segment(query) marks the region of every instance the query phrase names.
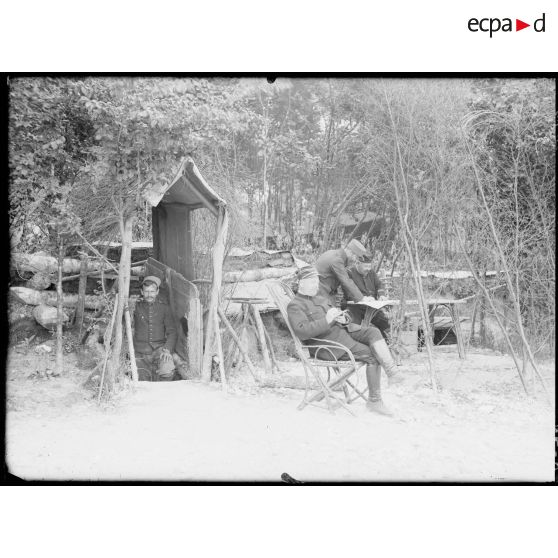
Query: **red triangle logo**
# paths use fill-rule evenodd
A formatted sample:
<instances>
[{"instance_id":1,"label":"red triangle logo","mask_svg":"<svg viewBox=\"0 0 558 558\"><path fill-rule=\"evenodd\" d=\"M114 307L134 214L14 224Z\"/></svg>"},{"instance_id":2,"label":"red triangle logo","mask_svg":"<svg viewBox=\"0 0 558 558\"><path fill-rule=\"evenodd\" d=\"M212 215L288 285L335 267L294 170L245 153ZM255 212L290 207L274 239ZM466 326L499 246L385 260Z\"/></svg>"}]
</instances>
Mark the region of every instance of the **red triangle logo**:
<instances>
[{"instance_id":1,"label":"red triangle logo","mask_svg":"<svg viewBox=\"0 0 558 558\"><path fill-rule=\"evenodd\" d=\"M516 19L516 31L519 31L526 28L530 26L530 24L524 22L518 19Z\"/></svg>"}]
</instances>

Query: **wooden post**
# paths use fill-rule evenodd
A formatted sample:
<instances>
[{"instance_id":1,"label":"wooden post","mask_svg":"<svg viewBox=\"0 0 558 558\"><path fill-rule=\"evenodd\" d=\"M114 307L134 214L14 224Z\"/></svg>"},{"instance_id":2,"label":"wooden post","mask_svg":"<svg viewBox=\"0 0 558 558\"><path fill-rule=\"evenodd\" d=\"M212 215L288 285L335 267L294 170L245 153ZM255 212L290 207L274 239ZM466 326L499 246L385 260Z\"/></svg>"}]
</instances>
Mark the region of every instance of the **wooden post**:
<instances>
[{"instance_id":1,"label":"wooden post","mask_svg":"<svg viewBox=\"0 0 558 558\"><path fill-rule=\"evenodd\" d=\"M215 313L214 317L215 323L215 335L219 365L221 384L222 389L225 390L227 389L227 383L224 365L224 357L222 347L222 341L220 332L220 328L218 314L218 305L215 309Z\"/></svg>"},{"instance_id":2,"label":"wooden post","mask_svg":"<svg viewBox=\"0 0 558 558\"><path fill-rule=\"evenodd\" d=\"M266 328L264 326L264 331L268 344L268 346L270 354L272 366L272 372L274 368L275 369L277 373L281 373L281 370L277 361L276 357L271 338Z\"/></svg>"},{"instance_id":3,"label":"wooden post","mask_svg":"<svg viewBox=\"0 0 558 558\"><path fill-rule=\"evenodd\" d=\"M429 326L429 330L428 334L429 334L431 339L432 345L434 345L435 329L435 312L438 306L434 304L428 304L428 310ZM426 340L427 333L425 330L424 335Z\"/></svg>"},{"instance_id":4,"label":"wooden post","mask_svg":"<svg viewBox=\"0 0 558 558\"><path fill-rule=\"evenodd\" d=\"M152 215L152 226L153 248L153 258L159 261L163 261L161 255L161 250L159 218L159 212L161 210L157 207L152 207L151 211Z\"/></svg>"},{"instance_id":5,"label":"wooden post","mask_svg":"<svg viewBox=\"0 0 558 558\"><path fill-rule=\"evenodd\" d=\"M482 293L479 297L479 338L480 346L484 348L487 346L486 321L486 298Z\"/></svg>"},{"instance_id":6,"label":"wooden post","mask_svg":"<svg viewBox=\"0 0 558 558\"><path fill-rule=\"evenodd\" d=\"M213 353L213 344L215 341L214 336L219 335L217 319L217 308L219 303L219 299L222 280L222 270L225 247L225 241L227 236L228 226L228 215L224 207L220 207L218 215L215 243L213 250L213 278L209 305L206 336L202 370L202 380L209 383L211 376L211 365ZM219 344L216 345L218 351Z\"/></svg>"},{"instance_id":7,"label":"wooden post","mask_svg":"<svg viewBox=\"0 0 558 558\"><path fill-rule=\"evenodd\" d=\"M475 329L477 316L478 304L478 296L476 296L474 300L473 310L472 311L471 324L471 328L469 336L467 342L467 347L474 341L475 335Z\"/></svg>"},{"instance_id":8,"label":"wooden post","mask_svg":"<svg viewBox=\"0 0 558 558\"><path fill-rule=\"evenodd\" d=\"M452 321L453 321L457 344L459 357L462 359L466 359L466 351L462 333L460 319L460 315L458 307L456 304L450 304L449 307Z\"/></svg>"},{"instance_id":9,"label":"wooden post","mask_svg":"<svg viewBox=\"0 0 558 558\"><path fill-rule=\"evenodd\" d=\"M238 336L235 331L230 322L221 308L218 308L218 313L220 318L225 325L231 336L234 342L237 346L249 369L255 381L259 383L259 379L256 370L251 361L247 352L243 346Z\"/></svg>"},{"instance_id":10,"label":"wooden post","mask_svg":"<svg viewBox=\"0 0 558 558\"><path fill-rule=\"evenodd\" d=\"M138 382L138 372L135 357L135 351L133 342L133 338L130 313L128 304L125 306L124 312L126 331L128 342L128 346L131 365L132 379L133 382Z\"/></svg>"},{"instance_id":11,"label":"wooden post","mask_svg":"<svg viewBox=\"0 0 558 558\"><path fill-rule=\"evenodd\" d=\"M104 344L105 356L102 371L97 402L99 405L101 398L106 370L109 358L110 347L112 336L113 329L118 309L119 304L119 297L118 292L115 297L113 311L110 324L108 328L105 332L104 339Z\"/></svg>"},{"instance_id":12,"label":"wooden post","mask_svg":"<svg viewBox=\"0 0 558 558\"><path fill-rule=\"evenodd\" d=\"M265 368L266 374L272 374L272 367L270 358L267 346L264 327L259 311L255 305L251 304L252 313L254 318L255 323L260 345Z\"/></svg>"},{"instance_id":13,"label":"wooden post","mask_svg":"<svg viewBox=\"0 0 558 558\"><path fill-rule=\"evenodd\" d=\"M131 258L132 228L134 219L133 214L122 218L121 226L122 246L118 278L118 304L115 325L116 326L114 344L111 359L112 366L108 371L112 374L116 374L119 370L121 348L122 346L122 327L124 311L124 307L128 304L128 300L130 276ZM111 383L114 378L111 377Z\"/></svg>"},{"instance_id":14,"label":"wooden post","mask_svg":"<svg viewBox=\"0 0 558 558\"><path fill-rule=\"evenodd\" d=\"M88 261L87 255L83 254L81 255L80 270L79 284L78 295L78 303L76 311L75 320L75 325L78 329L80 339L82 330L84 313L85 303L86 288L87 282L87 265Z\"/></svg>"},{"instance_id":15,"label":"wooden post","mask_svg":"<svg viewBox=\"0 0 558 558\"><path fill-rule=\"evenodd\" d=\"M62 273L64 252L62 235L58 232L58 269L57 292L57 338L56 363L57 373L61 375L63 372L63 326L62 328L63 320L63 304L62 300L63 296L62 289Z\"/></svg>"}]
</instances>

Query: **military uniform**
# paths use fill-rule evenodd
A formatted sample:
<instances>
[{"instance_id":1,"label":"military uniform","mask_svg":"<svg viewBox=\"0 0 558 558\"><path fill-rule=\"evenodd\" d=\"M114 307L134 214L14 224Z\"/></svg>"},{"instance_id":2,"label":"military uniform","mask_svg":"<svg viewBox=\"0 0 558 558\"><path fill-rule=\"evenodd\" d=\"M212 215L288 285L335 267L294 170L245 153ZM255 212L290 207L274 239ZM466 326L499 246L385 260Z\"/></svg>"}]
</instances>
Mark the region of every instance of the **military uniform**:
<instances>
[{"instance_id":1,"label":"military uniform","mask_svg":"<svg viewBox=\"0 0 558 558\"><path fill-rule=\"evenodd\" d=\"M139 381L169 381L173 379L175 367L173 361L161 361L161 356L163 349L173 352L177 337L175 322L169 305L156 299L153 303L149 303L143 300L138 301L134 313L134 345Z\"/></svg>"},{"instance_id":2,"label":"military uniform","mask_svg":"<svg viewBox=\"0 0 558 558\"><path fill-rule=\"evenodd\" d=\"M385 295L385 291L384 284L373 269L364 275L360 274L354 267L349 267L348 272L349 276L365 296L371 296L377 299L378 298ZM387 333L390 329L389 321L381 309L375 311L370 323L379 329L386 340L388 338ZM354 322L361 323L365 314L365 309L361 307L351 307L349 311ZM343 289L346 301L351 300L349 292Z\"/></svg>"},{"instance_id":3,"label":"military uniform","mask_svg":"<svg viewBox=\"0 0 558 558\"><path fill-rule=\"evenodd\" d=\"M299 271L300 290L287 306L288 320L297 337L309 345L327 344L328 341L334 341L342 344L350 350L357 361L366 362L366 378L369 392L367 404L368 409L379 414L392 415L391 411L384 405L381 396L381 362L391 383L397 380L396 365L379 330L375 327L350 324L344 326L335 321L329 324L326 317L329 310L335 307L330 298L319 292L315 295L311 296L302 293L317 291L316 269L311 266L307 266ZM310 348L311 355L323 360L331 360L335 357L345 361L348 357L343 350L336 348L329 349Z\"/></svg>"},{"instance_id":4,"label":"military uniform","mask_svg":"<svg viewBox=\"0 0 558 558\"><path fill-rule=\"evenodd\" d=\"M321 340L330 340L338 342L346 346L358 360L372 364L378 363L372 351L372 343L383 338L376 327L361 327L356 331L350 332L340 324L335 321L331 324L327 324L326 313L333 306L328 298L320 294L312 297L298 293L287 306L289 321L296 335L308 345L319 345ZM327 361L332 357L329 352L323 350L314 356ZM345 353L338 349L332 351L338 359Z\"/></svg>"},{"instance_id":5,"label":"military uniform","mask_svg":"<svg viewBox=\"0 0 558 558\"><path fill-rule=\"evenodd\" d=\"M351 266L348 270L348 275L354 282L362 293L366 296L373 296L375 299L385 295L385 288L383 283L376 272L372 269L364 275L362 275L357 271L355 267Z\"/></svg>"},{"instance_id":6,"label":"military uniform","mask_svg":"<svg viewBox=\"0 0 558 558\"><path fill-rule=\"evenodd\" d=\"M320 292L329 298L334 303L338 287L341 285L343 289L348 295L348 300L358 302L365 296L348 274L347 268L348 260L347 255L344 248L334 250L329 250L320 255L314 265L319 274L320 284Z\"/></svg>"}]
</instances>

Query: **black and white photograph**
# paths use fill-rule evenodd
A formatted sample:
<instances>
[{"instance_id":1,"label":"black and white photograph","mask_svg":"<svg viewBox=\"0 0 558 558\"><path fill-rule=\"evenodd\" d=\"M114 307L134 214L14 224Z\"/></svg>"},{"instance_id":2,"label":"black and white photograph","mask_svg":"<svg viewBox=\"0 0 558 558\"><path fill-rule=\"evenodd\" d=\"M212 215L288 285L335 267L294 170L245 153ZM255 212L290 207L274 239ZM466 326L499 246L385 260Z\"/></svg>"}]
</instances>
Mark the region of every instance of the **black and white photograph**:
<instances>
[{"instance_id":1,"label":"black and white photograph","mask_svg":"<svg viewBox=\"0 0 558 558\"><path fill-rule=\"evenodd\" d=\"M6 368L6 467L11 476L26 481L232 483L551 483L555 481L555 250L556 80L547 76L428 76L406 77L351 75L93 75L15 75L8 78L9 246L8 341Z\"/></svg>"}]
</instances>

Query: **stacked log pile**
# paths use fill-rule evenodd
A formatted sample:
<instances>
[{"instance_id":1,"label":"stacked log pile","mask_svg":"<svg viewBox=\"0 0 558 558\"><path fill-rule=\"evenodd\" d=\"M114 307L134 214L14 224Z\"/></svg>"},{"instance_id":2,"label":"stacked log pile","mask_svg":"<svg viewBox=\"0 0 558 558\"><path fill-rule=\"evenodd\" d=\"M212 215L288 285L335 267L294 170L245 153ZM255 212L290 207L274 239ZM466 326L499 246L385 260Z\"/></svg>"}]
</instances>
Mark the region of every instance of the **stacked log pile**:
<instances>
[{"instance_id":1,"label":"stacked log pile","mask_svg":"<svg viewBox=\"0 0 558 558\"><path fill-rule=\"evenodd\" d=\"M43 251L32 254L13 253L10 260L11 276L10 296L12 300L33 307L32 315L38 324L49 330L54 329L56 322L56 307L58 300L56 289L58 262L56 258ZM83 260L74 258L65 257L62 264L63 284L62 305L65 309L63 320L66 325L71 323L75 314L74 309L80 306L80 301L84 310L101 312L104 304L104 297L98 295L99 280L102 276L109 291L118 275L118 265L102 257L88 257ZM138 265L132 268L132 273L138 278L143 272L143 265ZM80 277L84 287L77 293Z\"/></svg>"},{"instance_id":2,"label":"stacked log pile","mask_svg":"<svg viewBox=\"0 0 558 558\"><path fill-rule=\"evenodd\" d=\"M82 263L80 256L84 247L69 247L62 264L63 282L62 306L66 309L65 323L71 323L75 314L73 310L79 306L80 298L78 287L81 275L86 289L81 291L81 301L85 310L100 312L104 303L104 297L99 296L101 278L104 282L103 290L109 292L118 276L118 260L120 245L115 245L103 250L105 256L100 255L101 245L98 249L88 251L91 255ZM48 308L57 306L56 284L58 263L56 257L44 252L38 252L33 254L13 253L10 260L11 276L10 295L14 300L41 310L35 310L33 315L43 327L50 329L52 325ZM226 258L223 271L223 297L252 296L255 288L264 287L262 296L267 297L266 281L293 275L297 269L297 265L291 252L266 250L254 251L233 249ZM134 243L132 249L131 294L139 294L139 279L145 274L144 257L152 254L151 243Z\"/></svg>"}]
</instances>

